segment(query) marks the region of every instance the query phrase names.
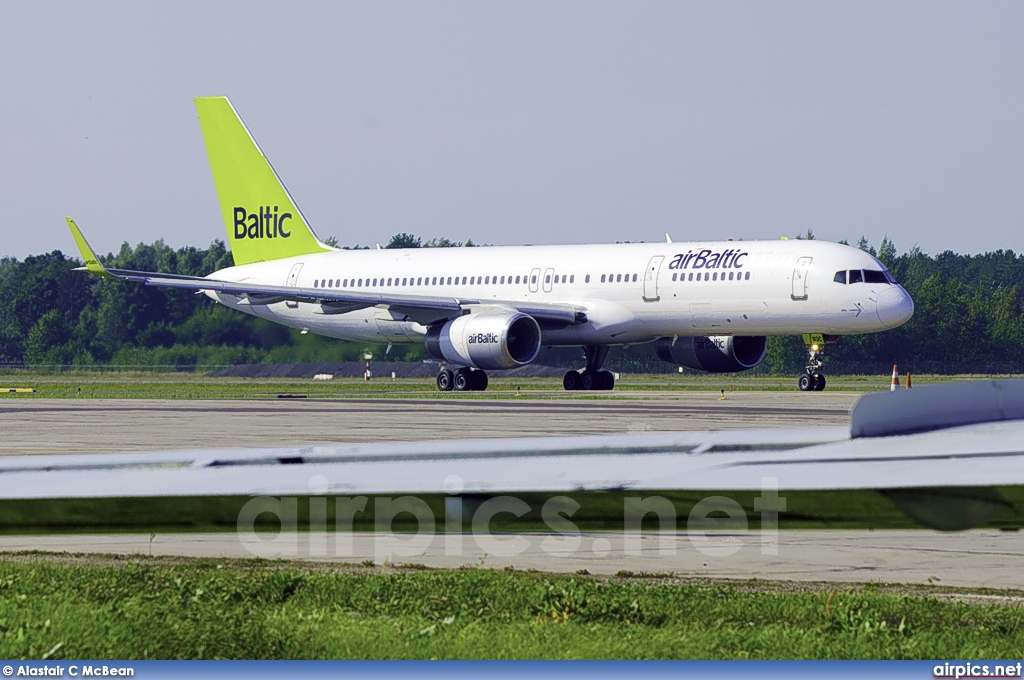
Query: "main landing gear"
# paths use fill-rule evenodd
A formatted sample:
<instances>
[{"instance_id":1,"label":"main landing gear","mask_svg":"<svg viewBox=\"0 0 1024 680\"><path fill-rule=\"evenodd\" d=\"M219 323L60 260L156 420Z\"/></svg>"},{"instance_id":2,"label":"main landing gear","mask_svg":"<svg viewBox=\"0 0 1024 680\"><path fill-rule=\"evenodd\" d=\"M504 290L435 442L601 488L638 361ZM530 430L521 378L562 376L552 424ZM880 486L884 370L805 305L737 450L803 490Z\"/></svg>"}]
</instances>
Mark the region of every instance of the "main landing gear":
<instances>
[{"instance_id":1,"label":"main landing gear","mask_svg":"<svg viewBox=\"0 0 1024 680\"><path fill-rule=\"evenodd\" d=\"M437 377L436 381L438 389L443 392L452 391L464 392L469 391L485 391L489 382L486 371L465 367L453 371L447 368L442 368Z\"/></svg>"},{"instance_id":2,"label":"main landing gear","mask_svg":"<svg viewBox=\"0 0 1024 680\"><path fill-rule=\"evenodd\" d=\"M807 342L808 336L805 335L805 342L809 356L808 363L805 369L805 373L799 377L798 386L801 391L823 391L826 386L826 378L823 372L825 364L824 359L825 342L822 336L812 338L822 342Z\"/></svg>"},{"instance_id":3,"label":"main landing gear","mask_svg":"<svg viewBox=\"0 0 1024 680\"><path fill-rule=\"evenodd\" d=\"M566 391L587 390L613 390L615 381L614 374L609 371L601 369L609 350L609 346L583 346L586 357L586 366L582 371L574 370L568 371L563 378L563 386Z\"/></svg>"}]
</instances>

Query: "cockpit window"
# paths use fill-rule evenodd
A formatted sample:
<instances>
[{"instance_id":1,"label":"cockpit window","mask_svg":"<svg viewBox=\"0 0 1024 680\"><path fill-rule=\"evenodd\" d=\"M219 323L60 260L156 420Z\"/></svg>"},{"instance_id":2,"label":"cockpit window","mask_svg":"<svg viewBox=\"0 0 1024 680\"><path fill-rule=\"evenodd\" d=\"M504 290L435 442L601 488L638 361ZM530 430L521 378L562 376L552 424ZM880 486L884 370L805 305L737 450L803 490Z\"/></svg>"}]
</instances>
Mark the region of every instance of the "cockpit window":
<instances>
[{"instance_id":1,"label":"cockpit window","mask_svg":"<svg viewBox=\"0 0 1024 680\"><path fill-rule=\"evenodd\" d=\"M862 270L849 270L849 283L851 284L863 282Z\"/></svg>"},{"instance_id":2,"label":"cockpit window","mask_svg":"<svg viewBox=\"0 0 1024 680\"><path fill-rule=\"evenodd\" d=\"M876 270L872 270L864 269L864 279L866 283L877 284L888 284L889 280L884 272Z\"/></svg>"},{"instance_id":3,"label":"cockpit window","mask_svg":"<svg viewBox=\"0 0 1024 680\"><path fill-rule=\"evenodd\" d=\"M834 278L834 282L837 282L842 284L846 284L847 273L844 269L843 271L839 271L835 274Z\"/></svg>"}]
</instances>

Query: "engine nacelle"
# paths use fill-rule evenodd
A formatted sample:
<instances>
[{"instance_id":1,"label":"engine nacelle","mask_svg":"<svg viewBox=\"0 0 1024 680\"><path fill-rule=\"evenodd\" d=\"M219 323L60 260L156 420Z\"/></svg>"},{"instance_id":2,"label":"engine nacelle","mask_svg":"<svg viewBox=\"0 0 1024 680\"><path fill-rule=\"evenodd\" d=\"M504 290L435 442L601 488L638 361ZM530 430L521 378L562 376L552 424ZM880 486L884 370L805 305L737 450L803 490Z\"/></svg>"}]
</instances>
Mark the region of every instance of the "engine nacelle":
<instances>
[{"instance_id":1,"label":"engine nacelle","mask_svg":"<svg viewBox=\"0 0 1024 680\"><path fill-rule=\"evenodd\" d=\"M763 360L766 354L767 340L766 336L714 336L710 337L677 337L673 343L673 338L664 337L657 340L655 348L657 356L667 362L707 372L736 372L753 368Z\"/></svg>"},{"instance_id":2,"label":"engine nacelle","mask_svg":"<svg viewBox=\"0 0 1024 680\"><path fill-rule=\"evenodd\" d=\"M427 351L432 357L456 364L485 369L503 369L514 368L531 362L538 354L541 343L541 330L536 320L528 315L510 310L506 312L481 313L465 315L428 329L424 342Z\"/></svg>"}]
</instances>

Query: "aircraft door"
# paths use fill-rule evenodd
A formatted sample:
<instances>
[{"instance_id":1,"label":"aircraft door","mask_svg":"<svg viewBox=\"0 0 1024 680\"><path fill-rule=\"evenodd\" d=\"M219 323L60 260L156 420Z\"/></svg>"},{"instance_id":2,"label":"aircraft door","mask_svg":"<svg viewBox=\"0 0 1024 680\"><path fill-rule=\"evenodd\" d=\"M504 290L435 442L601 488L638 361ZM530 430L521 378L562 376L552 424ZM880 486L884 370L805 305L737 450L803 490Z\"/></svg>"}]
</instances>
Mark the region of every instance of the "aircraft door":
<instances>
[{"instance_id":1,"label":"aircraft door","mask_svg":"<svg viewBox=\"0 0 1024 680\"><path fill-rule=\"evenodd\" d=\"M805 300L808 298L807 289L807 275L813 258L805 256L798 259L796 266L793 273L791 298L794 300Z\"/></svg>"},{"instance_id":2,"label":"aircraft door","mask_svg":"<svg viewBox=\"0 0 1024 680\"><path fill-rule=\"evenodd\" d=\"M532 294L538 292L539 287L539 283L541 270L538 268L534 268L531 272L530 276L529 285L529 290Z\"/></svg>"},{"instance_id":3,"label":"aircraft door","mask_svg":"<svg viewBox=\"0 0 1024 680\"><path fill-rule=\"evenodd\" d=\"M657 282L660 268L665 258L664 256L659 255L651 258L647 266L644 277L643 288L643 300L649 302L657 301L660 299Z\"/></svg>"},{"instance_id":4,"label":"aircraft door","mask_svg":"<svg viewBox=\"0 0 1024 680\"><path fill-rule=\"evenodd\" d=\"M286 286L293 287L297 287L297 281L300 271L303 266L303 263L297 263L291 268L286 281ZM298 307L298 301L286 301L286 307L294 309Z\"/></svg>"},{"instance_id":5,"label":"aircraft door","mask_svg":"<svg viewBox=\"0 0 1024 680\"><path fill-rule=\"evenodd\" d=\"M549 268L545 270L543 280L543 288L544 292L548 293L552 292L552 286L553 288L552 279L554 271L554 268Z\"/></svg>"}]
</instances>

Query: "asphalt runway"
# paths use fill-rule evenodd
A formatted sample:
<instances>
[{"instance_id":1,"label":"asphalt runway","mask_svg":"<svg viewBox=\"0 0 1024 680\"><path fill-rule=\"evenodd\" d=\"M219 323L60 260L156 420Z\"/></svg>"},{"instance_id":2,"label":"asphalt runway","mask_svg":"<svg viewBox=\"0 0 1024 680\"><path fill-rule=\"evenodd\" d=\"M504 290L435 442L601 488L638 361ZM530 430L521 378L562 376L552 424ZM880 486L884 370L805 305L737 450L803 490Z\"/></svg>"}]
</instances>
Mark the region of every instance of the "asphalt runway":
<instances>
[{"instance_id":1,"label":"asphalt runway","mask_svg":"<svg viewBox=\"0 0 1024 680\"><path fill-rule=\"evenodd\" d=\"M470 399L174 400L121 399L6 399L0 402L0 455L109 452L452 439L630 433L634 432L825 426L848 424L848 412L859 394L851 392L800 393L794 392L736 392L721 401L717 392L685 392L647 399L558 400Z\"/></svg>"},{"instance_id":2,"label":"asphalt runway","mask_svg":"<svg viewBox=\"0 0 1024 680\"><path fill-rule=\"evenodd\" d=\"M135 535L129 534L25 536L0 536L0 552L26 550L109 554L227 558L258 557L330 562L421 565L438 568L477 567L531 569L547 572L573 573L584 569L595 575L614 575L623 571L671 576L806 582L857 583L872 582L1024 590L1024 537L1021 533L980 530L956 533L924 531L798 531L778 532L775 548L767 536L757 532L722 535L646 533L629 537L620 532L581 533L577 547L563 537L538 534L490 536L493 545L481 545L473 535L424 535L422 544L409 534L341 533L312 535L308 533L240 536L236 533Z\"/></svg>"}]
</instances>

